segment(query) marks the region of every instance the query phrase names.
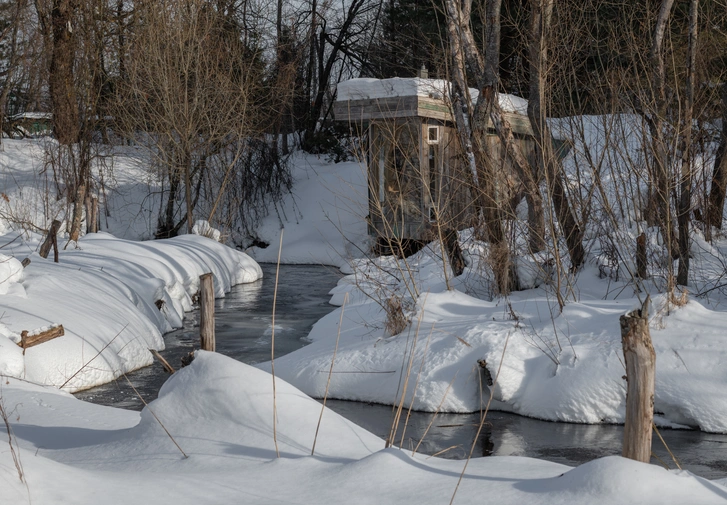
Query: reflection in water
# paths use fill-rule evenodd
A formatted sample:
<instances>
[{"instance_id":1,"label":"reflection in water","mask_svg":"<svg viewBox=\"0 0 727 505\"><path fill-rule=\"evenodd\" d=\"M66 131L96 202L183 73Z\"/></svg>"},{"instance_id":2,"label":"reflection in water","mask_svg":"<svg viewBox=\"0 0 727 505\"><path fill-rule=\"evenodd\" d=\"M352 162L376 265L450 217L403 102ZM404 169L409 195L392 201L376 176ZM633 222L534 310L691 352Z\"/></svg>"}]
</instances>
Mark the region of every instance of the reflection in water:
<instances>
[{"instance_id":1,"label":"reflection in water","mask_svg":"<svg viewBox=\"0 0 727 505\"><path fill-rule=\"evenodd\" d=\"M545 422L504 412L490 411L473 451L473 456L527 456L574 466L608 455L620 455L624 428L618 425L591 425ZM439 414L411 412L403 438L405 412L395 438L396 445L411 451L419 444L418 453L435 454L447 459L461 459L467 457L478 430L480 418L479 414ZM698 475L713 479L727 477L727 459L724 455L727 442L727 436L703 433L696 431L662 429L661 433L682 467ZM330 409L355 422L375 434L384 439L389 435L394 414L394 407L356 402L328 400L326 404ZM672 469L677 468L659 440L654 436L653 453ZM325 431L325 417L320 430Z\"/></svg>"},{"instance_id":2,"label":"reflection in water","mask_svg":"<svg viewBox=\"0 0 727 505\"><path fill-rule=\"evenodd\" d=\"M253 364L269 360L271 355L272 314L271 309L275 286L276 265L262 264L264 278L255 282L238 285L224 298L215 301L216 351L246 363ZM280 276L276 304L275 330L276 334L276 356L287 354L306 345L306 338L313 324L335 308L327 303L330 298L328 293L336 284L341 274L337 269L323 266L303 265L280 265ZM175 368L180 367L180 358L199 346L199 314L197 310L186 314L183 328L164 335L166 349L160 353ZM77 393L77 398L100 404L141 411L144 405L137 395L123 378L115 382ZM156 364L128 374L129 379L147 402L154 400L160 388L169 376Z\"/></svg>"},{"instance_id":3,"label":"reflection in water","mask_svg":"<svg viewBox=\"0 0 727 505\"><path fill-rule=\"evenodd\" d=\"M585 425L545 422L501 412L490 412L472 455L528 456L571 465L577 465L605 455L620 454L623 427L611 425ZM236 286L227 297L216 301L216 336L218 351L244 362L254 364L270 359L271 331L272 324L271 311L274 288L275 266L262 264L265 278L254 283ZM305 338L314 323L333 309L328 303L328 292L336 283L340 275L339 271L327 267L304 265L281 265L276 315L276 357L289 353L305 345ZM412 412L404 431L404 415L395 439L396 444L411 450L421 441L418 452L424 454L438 454L442 457L456 459L467 457L479 425L480 415L439 414L433 419L433 414ZM708 434L696 431L662 430L662 434L684 468L707 478L722 478L727 476L727 436ZM330 408L382 438L382 447L391 427L393 416L392 407L363 403L328 400L327 404ZM141 411L143 405L125 379L76 394L79 398L96 403ZM181 357L198 345L198 314L195 310L186 317L184 328L165 335L167 349L161 353L176 368ZM156 398L158 390L168 377L158 364L129 374L130 379L147 402ZM675 467L661 443L655 438L653 452L671 467ZM425 438L421 439L431 421L431 426ZM325 417L320 429L325 431Z\"/></svg>"}]
</instances>

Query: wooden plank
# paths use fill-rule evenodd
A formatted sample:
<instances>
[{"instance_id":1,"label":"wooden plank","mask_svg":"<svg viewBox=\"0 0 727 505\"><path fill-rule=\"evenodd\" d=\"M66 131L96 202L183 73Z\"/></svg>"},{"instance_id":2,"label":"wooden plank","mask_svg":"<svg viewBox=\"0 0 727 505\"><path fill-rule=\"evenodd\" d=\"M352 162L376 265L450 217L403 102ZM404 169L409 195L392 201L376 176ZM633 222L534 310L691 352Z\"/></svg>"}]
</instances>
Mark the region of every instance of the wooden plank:
<instances>
[{"instance_id":1,"label":"wooden plank","mask_svg":"<svg viewBox=\"0 0 727 505\"><path fill-rule=\"evenodd\" d=\"M59 325L46 330L31 334L26 330L21 331L21 341L17 345L24 349L42 344L48 341L64 335L64 330L63 325Z\"/></svg>"}]
</instances>

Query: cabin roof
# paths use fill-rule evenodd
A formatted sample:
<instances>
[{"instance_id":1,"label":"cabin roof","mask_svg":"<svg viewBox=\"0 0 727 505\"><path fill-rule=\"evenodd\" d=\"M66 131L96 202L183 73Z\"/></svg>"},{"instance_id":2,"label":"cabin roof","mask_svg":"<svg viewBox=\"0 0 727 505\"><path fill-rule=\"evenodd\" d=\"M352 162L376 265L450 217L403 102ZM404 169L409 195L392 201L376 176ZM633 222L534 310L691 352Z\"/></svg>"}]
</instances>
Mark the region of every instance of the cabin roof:
<instances>
[{"instance_id":1,"label":"cabin roof","mask_svg":"<svg viewBox=\"0 0 727 505\"><path fill-rule=\"evenodd\" d=\"M337 120L350 122L413 117L420 117L452 122L453 120L449 99L452 84L445 80L420 78L395 78L385 79L359 78L340 82L337 87L337 99L334 105L334 113ZM515 132L527 135L533 135L527 115L527 100L513 95L498 93L500 108L512 125ZM480 94L477 89L469 88L471 99L475 102Z\"/></svg>"},{"instance_id":2,"label":"cabin roof","mask_svg":"<svg viewBox=\"0 0 727 505\"><path fill-rule=\"evenodd\" d=\"M407 97L415 96L445 101L450 95L452 83L448 81L440 79L412 78L397 78L386 79L360 78L343 81L337 85L337 101L345 102L349 101ZM516 113L526 115L528 103L525 99L509 94L499 93L499 102L500 108L503 112ZM476 89L470 87L469 91L472 101L476 102L480 92Z\"/></svg>"}]
</instances>

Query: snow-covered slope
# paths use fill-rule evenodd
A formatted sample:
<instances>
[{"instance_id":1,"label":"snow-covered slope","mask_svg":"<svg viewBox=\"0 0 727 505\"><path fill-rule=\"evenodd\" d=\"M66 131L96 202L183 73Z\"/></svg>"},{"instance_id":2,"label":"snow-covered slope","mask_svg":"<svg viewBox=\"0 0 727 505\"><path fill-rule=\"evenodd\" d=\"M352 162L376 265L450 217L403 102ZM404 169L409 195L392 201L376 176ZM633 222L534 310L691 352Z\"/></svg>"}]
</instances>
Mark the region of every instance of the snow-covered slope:
<instances>
[{"instance_id":1,"label":"snow-covered slope","mask_svg":"<svg viewBox=\"0 0 727 505\"><path fill-rule=\"evenodd\" d=\"M218 354L200 352L192 365L176 373L161 390L160 397L139 414L85 404L54 390L45 390L13 379L2 387L5 410L17 413L21 421L13 422L13 446L26 483L21 483L8 445L0 454L0 467L4 475L0 496L1 503L66 504L126 504L150 501L178 505L232 503L280 504L319 503L379 504L384 503L441 504L455 496L455 503L472 503L490 495L501 505L530 504L719 504L727 502L727 488L684 471L676 472L615 457L602 458L575 468L527 458L509 457L476 458L464 468L465 462L420 456L395 448L383 449L384 442L327 409L323 412L316 440L321 405L278 378L277 384L275 433L273 423L272 376Z\"/></svg>"}]
</instances>

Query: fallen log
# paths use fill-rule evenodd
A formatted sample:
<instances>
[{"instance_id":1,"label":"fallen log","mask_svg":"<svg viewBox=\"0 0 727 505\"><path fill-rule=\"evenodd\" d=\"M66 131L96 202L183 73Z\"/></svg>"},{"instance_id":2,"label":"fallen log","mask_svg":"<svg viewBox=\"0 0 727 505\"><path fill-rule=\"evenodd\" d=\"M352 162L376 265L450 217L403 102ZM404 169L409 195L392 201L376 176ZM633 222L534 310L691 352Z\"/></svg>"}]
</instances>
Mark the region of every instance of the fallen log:
<instances>
[{"instance_id":1,"label":"fallen log","mask_svg":"<svg viewBox=\"0 0 727 505\"><path fill-rule=\"evenodd\" d=\"M27 330L23 330L21 333L21 341L16 344L24 349L35 346L64 335L64 330L63 325L58 325L47 330L43 330L32 334Z\"/></svg>"}]
</instances>

